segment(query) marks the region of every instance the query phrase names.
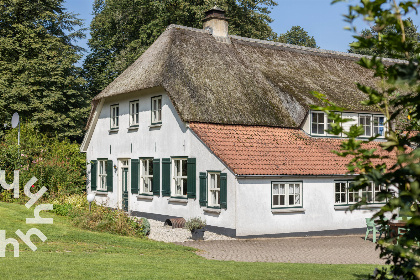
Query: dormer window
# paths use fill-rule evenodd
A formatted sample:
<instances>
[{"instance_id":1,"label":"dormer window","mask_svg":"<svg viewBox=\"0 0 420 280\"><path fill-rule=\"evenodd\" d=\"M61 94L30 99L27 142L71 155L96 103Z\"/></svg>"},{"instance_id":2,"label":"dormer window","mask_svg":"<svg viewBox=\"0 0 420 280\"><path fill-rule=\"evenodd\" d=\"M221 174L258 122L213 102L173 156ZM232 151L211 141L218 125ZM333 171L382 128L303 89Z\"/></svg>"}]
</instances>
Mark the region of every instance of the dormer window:
<instances>
[{"instance_id":1,"label":"dormer window","mask_svg":"<svg viewBox=\"0 0 420 280\"><path fill-rule=\"evenodd\" d=\"M312 112L311 115L311 133L312 135L321 136L333 136L325 131L327 129L331 129L331 124L335 122L327 117L329 116L322 112Z\"/></svg>"},{"instance_id":2,"label":"dormer window","mask_svg":"<svg viewBox=\"0 0 420 280\"><path fill-rule=\"evenodd\" d=\"M375 136L379 135L380 137L385 135L385 117L382 115L360 114L359 115L359 125L362 126L364 131L362 136L360 137L368 137Z\"/></svg>"}]
</instances>

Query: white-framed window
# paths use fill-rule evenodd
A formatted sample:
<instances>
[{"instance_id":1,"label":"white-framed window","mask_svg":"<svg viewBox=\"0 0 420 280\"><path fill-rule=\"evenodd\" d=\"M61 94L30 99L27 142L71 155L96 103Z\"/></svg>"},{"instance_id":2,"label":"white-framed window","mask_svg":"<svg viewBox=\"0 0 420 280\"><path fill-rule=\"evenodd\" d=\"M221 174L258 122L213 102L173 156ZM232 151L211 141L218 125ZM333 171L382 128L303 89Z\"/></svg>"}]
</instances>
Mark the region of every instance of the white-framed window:
<instances>
[{"instance_id":1,"label":"white-framed window","mask_svg":"<svg viewBox=\"0 0 420 280\"><path fill-rule=\"evenodd\" d=\"M272 208L283 207L302 207L302 182L272 182Z\"/></svg>"},{"instance_id":2,"label":"white-framed window","mask_svg":"<svg viewBox=\"0 0 420 280\"><path fill-rule=\"evenodd\" d=\"M220 186L221 188L220 181L220 172L208 172L208 206L213 207L220 207Z\"/></svg>"},{"instance_id":3,"label":"white-framed window","mask_svg":"<svg viewBox=\"0 0 420 280\"><path fill-rule=\"evenodd\" d=\"M130 116L129 123L130 126L138 126L139 124L139 101L137 100L135 101L131 101L129 104L129 111Z\"/></svg>"},{"instance_id":4,"label":"white-framed window","mask_svg":"<svg viewBox=\"0 0 420 280\"><path fill-rule=\"evenodd\" d=\"M311 129L312 134L320 135L324 135L325 133L325 117L323 112L312 112L312 120L311 124L312 130Z\"/></svg>"},{"instance_id":5,"label":"white-framed window","mask_svg":"<svg viewBox=\"0 0 420 280\"><path fill-rule=\"evenodd\" d=\"M328 115L323 112L312 112L311 115L311 133L312 135L335 136L335 135L327 133L325 130L330 129L332 128L331 124L335 122L335 121L328 118Z\"/></svg>"},{"instance_id":6,"label":"white-framed window","mask_svg":"<svg viewBox=\"0 0 420 280\"><path fill-rule=\"evenodd\" d=\"M364 131L362 135L360 136L364 136L368 137L372 136L372 116L370 115L359 115L359 125L362 126Z\"/></svg>"},{"instance_id":7,"label":"white-framed window","mask_svg":"<svg viewBox=\"0 0 420 280\"><path fill-rule=\"evenodd\" d=\"M385 117L383 116L378 115L374 115L373 118L373 133L374 135L385 136Z\"/></svg>"},{"instance_id":8,"label":"white-framed window","mask_svg":"<svg viewBox=\"0 0 420 280\"><path fill-rule=\"evenodd\" d=\"M140 162L140 192L143 193L152 194L153 190L152 191L153 179L153 159L141 159Z\"/></svg>"},{"instance_id":9,"label":"white-framed window","mask_svg":"<svg viewBox=\"0 0 420 280\"><path fill-rule=\"evenodd\" d=\"M354 204L360 201L362 197L365 197L367 203L383 203L384 201L379 199L378 196L382 189L382 187L378 185L374 185L373 183L362 189L358 190L351 190L352 182L347 181L335 182L335 205L341 205Z\"/></svg>"},{"instance_id":10,"label":"white-framed window","mask_svg":"<svg viewBox=\"0 0 420 280\"><path fill-rule=\"evenodd\" d=\"M111 124L110 123L111 129L118 129L119 125L119 105L117 104L110 106L110 111L111 120L110 118Z\"/></svg>"},{"instance_id":11,"label":"white-framed window","mask_svg":"<svg viewBox=\"0 0 420 280\"><path fill-rule=\"evenodd\" d=\"M364 131L362 136L360 137L368 137L375 136L379 135L379 137L383 137L385 134L385 124L386 120L384 116L382 115L360 114L359 117L359 125L361 125L362 126Z\"/></svg>"},{"instance_id":12,"label":"white-framed window","mask_svg":"<svg viewBox=\"0 0 420 280\"><path fill-rule=\"evenodd\" d=\"M107 177L106 168L107 160L98 160L98 183L97 190L104 191L108 190L107 189Z\"/></svg>"},{"instance_id":13,"label":"white-framed window","mask_svg":"<svg viewBox=\"0 0 420 280\"><path fill-rule=\"evenodd\" d=\"M172 180L172 193L176 196L186 196L187 194L187 158L176 158L172 159L172 167L173 165L172 172L173 175Z\"/></svg>"},{"instance_id":14,"label":"white-framed window","mask_svg":"<svg viewBox=\"0 0 420 280\"><path fill-rule=\"evenodd\" d=\"M152 121L151 119L152 124L158 124L162 122L162 96L155 96L157 97L152 97Z\"/></svg>"}]
</instances>

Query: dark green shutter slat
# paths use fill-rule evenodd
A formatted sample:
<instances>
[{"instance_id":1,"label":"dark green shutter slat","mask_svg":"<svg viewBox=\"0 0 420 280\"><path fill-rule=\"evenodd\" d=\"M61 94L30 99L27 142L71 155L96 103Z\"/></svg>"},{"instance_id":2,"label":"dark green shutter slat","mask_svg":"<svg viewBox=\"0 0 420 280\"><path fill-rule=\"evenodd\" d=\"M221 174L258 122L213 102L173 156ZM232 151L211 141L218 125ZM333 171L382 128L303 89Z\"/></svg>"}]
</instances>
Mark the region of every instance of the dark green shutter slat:
<instances>
[{"instance_id":1,"label":"dark green shutter slat","mask_svg":"<svg viewBox=\"0 0 420 280\"><path fill-rule=\"evenodd\" d=\"M106 164L107 182L107 191L109 192L113 192L113 164L112 160L108 160Z\"/></svg>"},{"instance_id":2,"label":"dark green shutter slat","mask_svg":"<svg viewBox=\"0 0 420 280\"><path fill-rule=\"evenodd\" d=\"M190 198L196 198L196 158L188 158L187 161L187 197Z\"/></svg>"},{"instance_id":3,"label":"dark green shutter slat","mask_svg":"<svg viewBox=\"0 0 420 280\"><path fill-rule=\"evenodd\" d=\"M221 208L227 209L227 174L225 173L221 173L220 176L220 204Z\"/></svg>"},{"instance_id":4,"label":"dark green shutter slat","mask_svg":"<svg viewBox=\"0 0 420 280\"><path fill-rule=\"evenodd\" d=\"M92 160L91 167L91 191L96 191L97 187L97 162L96 160Z\"/></svg>"},{"instance_id":5,"label":"dark green shutter slat","mask_svg":"<svg viewBox=\"0 0 420 280\"><path fill-rule=\"evenodd\" d=\"M133 194L137 194L139 191L139 159L132 159L131 162L131 193Z\"/></svg>"},{"instance_id":6,"label":"dark green shutter slat","mask_svg":"<svg viewBox=\"0 0 420 280\"><path fill-rule=\"evenodd\" d=\"M163 158L162 161L162 196L170 196L171 191L170 190L171 187L170 168L171 159L169 158Z\"/></svg>"},{"instance_id":7,"label":"dark green shutter slat","mask_svg":"<svg viewBox=\"0 0 420 280\"><path fill-rule=\"evenodd\" d=\"M152 185L153 195L160 195L160 159L153 159L153 180Z\"/></svg>"},{"instance_id":8,"label":"dark green shutter slat","mask_svg":"<svg viewBox=\"0 0 420 280\"><path fill-rule=\"evenodd\" d=\"M206 186L207 180L206 174L205 172L201 172L199 173L200 191L200 195L199 202L200 206L207 206L206 192L207 190Z\"/></svg>"}]
</instances>

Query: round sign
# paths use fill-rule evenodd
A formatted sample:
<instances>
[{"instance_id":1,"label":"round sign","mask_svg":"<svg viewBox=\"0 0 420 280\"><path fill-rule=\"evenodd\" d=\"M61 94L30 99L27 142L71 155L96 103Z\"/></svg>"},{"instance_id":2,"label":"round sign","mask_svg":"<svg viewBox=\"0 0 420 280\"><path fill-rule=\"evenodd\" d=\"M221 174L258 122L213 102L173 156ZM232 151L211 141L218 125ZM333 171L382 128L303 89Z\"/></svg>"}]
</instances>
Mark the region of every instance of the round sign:
<instances>
[{"instance_id":1,"label":"round sign","mask_svg":"<svg viewBox=\"0 0 420 280\"><path fill-rule=\"evenodd\" d=\"M12 128L15 128L19 123L19 114L16 112L15 112L12 117L12 122L11 120L12 124Z\"/></svg>"}]
</instances>

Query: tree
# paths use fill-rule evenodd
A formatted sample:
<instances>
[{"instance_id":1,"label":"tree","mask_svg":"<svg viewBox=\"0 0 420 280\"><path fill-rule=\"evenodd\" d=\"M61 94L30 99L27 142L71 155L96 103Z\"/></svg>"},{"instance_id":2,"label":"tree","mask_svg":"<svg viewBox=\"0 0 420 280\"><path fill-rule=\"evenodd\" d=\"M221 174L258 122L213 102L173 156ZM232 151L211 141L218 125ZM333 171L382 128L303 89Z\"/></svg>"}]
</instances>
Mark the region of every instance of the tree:
<instances>
[{"instance_id":1,"label":"tree","mask_svg":"<svg viewBox=\"0 0 420 280\"><path fill-rule=\"evenodd\" d=\"M62 7L63 0L41 0L37 1L23 0L2 0L0 7L0 101L0 117L1 129L3 129L3 123L10 122L13 113L18 112L22 120L34 124L37 130L52 135L57 134L60 138L69 137L73 139L80 139L88 111L87 99L82 87L84 83L80 67L76 67L75 63L81 58L82 49L72 44L75 40L84 37L83 30L74 30L82 25L81 21Z\"/></svg>"},{"instance_id":2,"label":"tree","mask_svg":"<svg viewBox=\"0 0 420 280\"><path fill-rule=\"evenodd\" d=\"M160 1L150 0L95 0L93 7L94 17L91 24L91 38L88 44L91 51L84 63L84 69L90 96L96 95L138 58L157 38L170 24L175 24L202 29L202 21L205 11L211 8L215 5L227 11L227 16L229 20L229 33L240 36L272 40L277 37L268 24L273 21L269 16L269 7L277 5L273 0L220 0L216 1L200 0L164 0Z\"/></svg>"},{"instance_id":3,"label":"tree","mask_svg":"<svg viewBox=\"0 0 420 280\"><path fill-rule=\"evenodd\" d=\"M341 144L341 150L336 152L340 156L351 158L348 165L349 173L355 175L353 190L359 190L365 188L372 182L377 186L383 187L379 199L387 200L385 205L372 216L386 233L378 242L382 257L391 265L389 269L384 268L380 271L375 271L371 278L376 279L420 279L420 248L417 243L420 239L420 211L419 207L420 195L420 112L420 51L419 44L409 39L406 32L412 21L402 18L410 11L416 11L416 6L420 4L420 0L414 1L379 0L361 0L355 5L350 5L346 20L351 23L360 17L375 26L381 26L381 31L391 27L396 31L385 35L367 37L355 36L356 41L353 45L355 50L372 48L379 50L381 54L388 53L395 57L402 58L406 61L395 61L391 64L379 56L367 57L362 57L357 63L363 67L372 70L372 75L379 80L374 87L357 83L358 88L366 94L366 99L362 104L379 109L387 118L387 130L385 136L386 141L378 144L378 149L367 150L364 143L374 141L378 136L371 137L368 141L362 141L358 137L363 134L363 126L352 126L349 131L344 131L340 124L347 121L334 112L344 110L326 99L322 93L313 93L326 103L326 107L313 106L314 109L323 109L334 122L329 132L336 134L343 133L349 138ZM407 217L406 232L399 236L393 236L387 226L388 222L385 216L397 217L397 212L400 216ZM386 158L391 158L396 161L391 165L373 163ZM358 208L367 202L363 197L351 210ZM398 188L398 195L394 197L391 188ZM336 0L332 3L346 1ZM404 126L399 125L404 120ZM394 129L393 122L397 124ZM352 30L357 31L354 26Z\"/></svg>"},{"instance_id":4,"label":"tree","mask_svg":"<svg viewBox=\"0 0 420 280\"><path fill-rule=\"evenodd\" d=\"M310 36L307 31L305 31L302 27L298 26L293 26L290 30L283 34L280 34L276 41L283 43L291 44L296 45L314 48L319 48L316 43L316 41L313 36Z\"/></svg>"},{"instance_id":5,"label":"tree","mask_svg":"<svg viewBox=\"0 0 420 280\"><path fill-rule=\"evenodd\" d=\"M402 36L395 25L391 26L381 27L379 25L375 25L368 29L363 29L359 36L365 39L373 38L379 42L388 41L397 36ZM357 41L350 44L350 49L347 51L350 53L354 53L364 55L377 56L393 58L404 58L404 54L397 53L386 48L381 44L376 45L378 46L369 45L369 47L361 48L358 41ZM414 44L420 44L420 35L418 32L418 27L414 25L411 17L406 19L404 29L406 42L411 42ZM410 52L409 55L411 57L416 54Z\"/></svg>"}]
</instances>

